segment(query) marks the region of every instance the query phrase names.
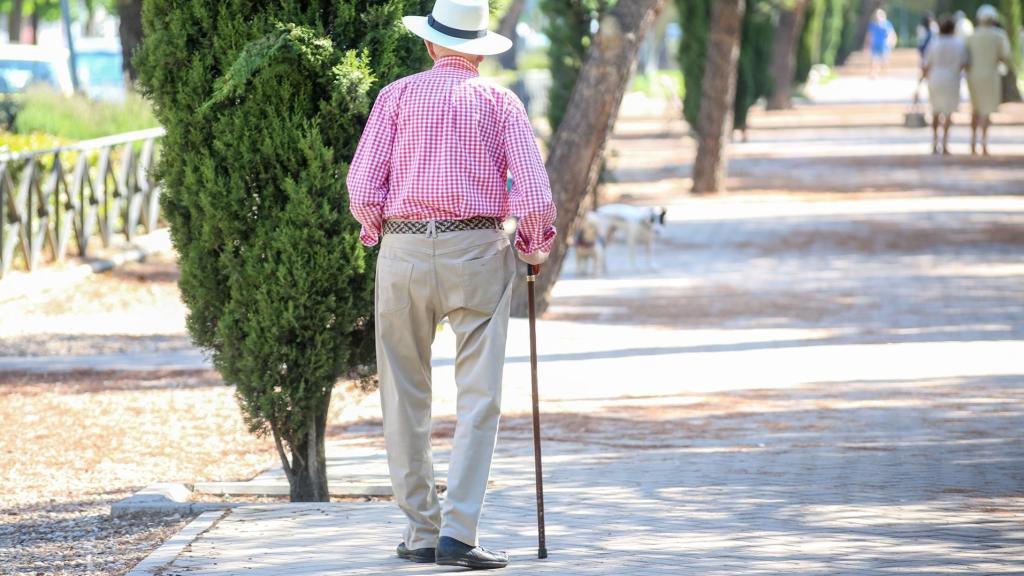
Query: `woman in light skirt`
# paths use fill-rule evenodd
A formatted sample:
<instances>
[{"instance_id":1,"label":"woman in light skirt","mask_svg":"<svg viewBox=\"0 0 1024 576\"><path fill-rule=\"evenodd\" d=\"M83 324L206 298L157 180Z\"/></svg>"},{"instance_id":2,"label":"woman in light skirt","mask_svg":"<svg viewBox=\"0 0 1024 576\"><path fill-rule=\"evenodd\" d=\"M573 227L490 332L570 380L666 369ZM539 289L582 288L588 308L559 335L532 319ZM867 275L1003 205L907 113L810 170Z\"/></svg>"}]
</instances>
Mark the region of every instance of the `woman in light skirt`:
<instances>
[{"instance_id":1,"label":"woman in light skirt","mask_svg":"<svg viewBox=\"0 0 1024 576\"><path fill-rule=\"evenodd\" d=\"M929 100L932 112L933 142L933 154L939 154L939 127L941 122L943 129L941 154L949 154L948 137L952 123L952 115L958 107L960 98L960 88L962 72L967 63L967 54L965 46L955 35L956 24L952 18L944 17L939 25L939 36L930 41L924 54L922 77L928 81Z\"/></svg>"},{"instance_id":2,"label":"woman in light skirt","mask_svg":"<svg viewBox=\"0 0 1024 576\"><path fill-rule=\"evenodd\" d=\"M1009 66L1010 50L1009 39L1004 31L995 25L999 19L999 12L989 4L980 7L977 12L978 26L972 36L967 40L968 62L968 72L967 76L972 105L972 124L971 153L976 154L977 135L980 127L982 153L988 156L987 138L991 114L996 112L1001 101L1002 87L998 69L1000 62Z\"/></svg>"}]
</instances>

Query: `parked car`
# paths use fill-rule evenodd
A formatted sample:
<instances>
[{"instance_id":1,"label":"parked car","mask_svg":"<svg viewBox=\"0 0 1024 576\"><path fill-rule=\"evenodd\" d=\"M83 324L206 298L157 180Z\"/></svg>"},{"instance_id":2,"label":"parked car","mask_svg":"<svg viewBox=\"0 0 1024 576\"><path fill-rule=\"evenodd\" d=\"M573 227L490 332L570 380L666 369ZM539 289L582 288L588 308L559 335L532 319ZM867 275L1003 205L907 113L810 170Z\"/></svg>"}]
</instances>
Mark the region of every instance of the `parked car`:
<instances>
[{"instance_id":1,"label":"parked car","mask_svg":"<svg viewBox=\"0 0 1024 576\"><path fill-rule=\"evenodd\" d=\"M0 46L0 93L9 94L16 94L35 84L43 84L66 95L74 94L69 63L66 50L56 50L30 45L9 44Z\"/></svg>"},{"instance_id":2,"label":"parked car","mask_svg":"<svg viewBox=\"0 0 1024 576\"><path fill-rule=\"evenodd\" d=\"M102 100L123 101L126 96L126 87L125 74L123 70L123 58L120 43L108 40L92 41L83 38L76 45L76 65L82 91L91 98Z\"/></svg>"}]
</instances>

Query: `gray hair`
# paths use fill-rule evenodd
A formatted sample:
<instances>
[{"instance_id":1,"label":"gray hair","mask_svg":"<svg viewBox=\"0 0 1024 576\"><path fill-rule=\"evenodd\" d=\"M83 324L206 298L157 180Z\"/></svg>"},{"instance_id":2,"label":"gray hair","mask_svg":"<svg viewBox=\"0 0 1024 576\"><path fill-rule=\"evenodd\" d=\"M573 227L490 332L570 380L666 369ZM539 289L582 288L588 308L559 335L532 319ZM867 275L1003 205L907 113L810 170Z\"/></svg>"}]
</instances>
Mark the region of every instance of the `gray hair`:
<instances>
[{"instance_id":1,"label":"gray hair","mask_svg":"<svg viewBox=\"0 0 1024 576\"><path fill-rule=\"evenodd\" d=\"M997 9L993 6L989 4L984 4L977 9L976 18L979 24L986 23L994 23L999 21L1000 15Z\"/></svg>"}]
</instances>

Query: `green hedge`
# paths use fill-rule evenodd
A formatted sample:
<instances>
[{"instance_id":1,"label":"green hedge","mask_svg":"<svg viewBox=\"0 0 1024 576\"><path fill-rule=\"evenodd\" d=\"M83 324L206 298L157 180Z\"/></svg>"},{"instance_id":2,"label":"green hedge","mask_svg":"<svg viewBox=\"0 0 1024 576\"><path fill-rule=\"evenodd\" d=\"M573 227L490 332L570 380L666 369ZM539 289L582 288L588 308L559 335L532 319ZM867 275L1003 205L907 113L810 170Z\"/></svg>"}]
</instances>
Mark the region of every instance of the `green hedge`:
<instances>
[{"instance_id":1,"label":"green hedge","mask_svg":"<svg viewBox=\"0 0 1024 576\"><path fill-rule=\"evenodd\" d=\"M91 100L83 96L68 97L54 91L42 87L29 90L23 97L15 114L13 131L22 134L42 132L71 140L82 140L102 137L135 130L157 127L159 123L153 113L151 104L136 93L129 93L123 103L108 102Z\"/></svg>"}]
</instances>

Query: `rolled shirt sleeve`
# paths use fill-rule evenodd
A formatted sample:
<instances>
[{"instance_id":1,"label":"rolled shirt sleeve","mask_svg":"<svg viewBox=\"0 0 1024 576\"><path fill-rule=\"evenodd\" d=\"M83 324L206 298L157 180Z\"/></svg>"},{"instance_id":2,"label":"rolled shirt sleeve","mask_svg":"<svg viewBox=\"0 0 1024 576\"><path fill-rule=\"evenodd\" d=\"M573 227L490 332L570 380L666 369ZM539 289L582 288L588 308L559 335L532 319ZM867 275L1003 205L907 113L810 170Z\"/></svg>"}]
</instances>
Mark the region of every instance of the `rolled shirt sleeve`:
<instances>
[{"instance_id":1,"label":"rolled shirt sleeve","mask_svg":"<svg viewBox=\"0 0 1024 576\"><path fill-rule=\"evenodd\" d=\"M531 254L537 251L549 252L556 236L556 231L553 225L556 217L556 208L553 202L549 179L543 162L526 112L521 102L513 96L506 112L503 135L503 143L508 167L512 180L512 188L509 194L509 210L518 220L515 242L516 249L522 254Z\"/></svg>"},{"instance_id":2,"label":"rolled shirt sleeve","mask_svg":"<svg viewBox=\"0 0 1024 576\"><path fill-rule=\"evenodd\" d=\"M362 134L347 176L350 210L362 226L360 239L365 246L372 246L378 243L383 223L383 213L389 190L392 155L392 150L396 129L396 123L394 90L389 86L380 92L375 102Z\"/></svg>"}]
</instances>

